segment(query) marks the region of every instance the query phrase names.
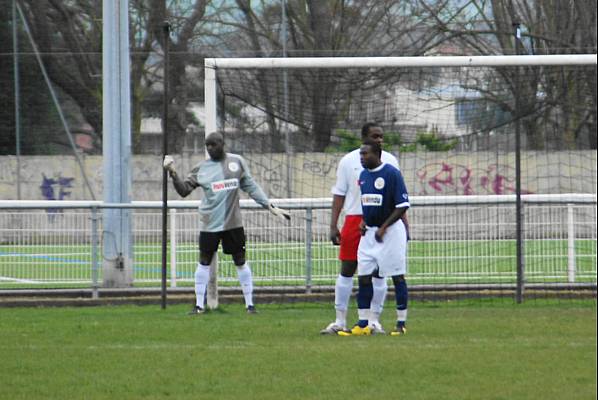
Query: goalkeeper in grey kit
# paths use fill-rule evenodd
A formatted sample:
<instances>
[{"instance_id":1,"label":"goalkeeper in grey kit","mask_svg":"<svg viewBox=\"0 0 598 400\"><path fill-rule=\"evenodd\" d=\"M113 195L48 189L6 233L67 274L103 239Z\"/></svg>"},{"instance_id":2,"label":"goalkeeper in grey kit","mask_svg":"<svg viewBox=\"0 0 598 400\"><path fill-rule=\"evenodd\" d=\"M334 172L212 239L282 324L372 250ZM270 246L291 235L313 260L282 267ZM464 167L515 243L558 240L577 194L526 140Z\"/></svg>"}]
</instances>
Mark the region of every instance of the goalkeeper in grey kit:
<instances>
[{"instance_id":1,"label":"goalkeeper in grey kit","mask_svg":"<svg viewBox=\"0 0 598 400\"><path fill-rule=\"evenodd\" d=\"M239 203L239 190L245 191L252 199L275 215L286 220L290 220L290 214L272 204L260 186L256 184L250 173L245 159L239 155L224 152L224 139L221 133L215 131L207 137L205 143L209 158L195 166L184 180L179 177L174 167L174 159L168 155L164 157L163 167L168 171L178 195L185 197L198 187L203 189L204 197L199 208L200 220L199 248L200 260L195 273L195 282L196 304L190 314L200 314L204 312L204 300L210 272L209 265L221 241L224 254L231 254L236 267L248 314L257 312L253 303L253 286L251 270L246 260L245 236Z\"/></svg>"}]
</instances>

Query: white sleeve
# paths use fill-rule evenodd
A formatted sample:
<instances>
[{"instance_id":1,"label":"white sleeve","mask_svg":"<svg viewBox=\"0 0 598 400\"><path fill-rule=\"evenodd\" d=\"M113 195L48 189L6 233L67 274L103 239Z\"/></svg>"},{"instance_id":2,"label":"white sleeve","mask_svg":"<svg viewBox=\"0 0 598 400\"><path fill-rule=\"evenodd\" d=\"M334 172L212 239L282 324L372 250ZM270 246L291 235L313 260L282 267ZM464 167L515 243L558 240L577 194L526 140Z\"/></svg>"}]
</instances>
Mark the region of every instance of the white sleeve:
<instances>
[{"instance_id":1,"label":"white sleeve","mask_svg":"<svg viewBox=\"0 0 598 400\"><path fill-rule=\"evenodd\" d=\"M344 167L346 163L346 157L343 157L338 164L336 176L337 177L336 182L331 191L333 195L345 196L349 189L347 173L347 168Z\"/></svg>"},{"instance_id":2,"label":"white sleeve","mask_svg":"<svg viewBox=\"0 0 598 400\"><path fill-rule=\"evenodd\" d=\"M400 170L398 161L396 157L392 156L392 160L391 165L392 165L398 169Z\"/></svg>"},{"instance_id":3,"label":"white sleeve","mask_svg":"<svg viewBox=\"0 0 598 400\"><path fill-rule=\"evenodd\" d=\"M239 161L241 165L242 171L240 178L239 184L241 189L247 193L255 202L261 205L265 208L267 208L269 204L269 200L267 196L264 192L262 188L257 184L251 175L248 165L246 161L243 157L239 157Z\"/></svg>"}]
</instances>

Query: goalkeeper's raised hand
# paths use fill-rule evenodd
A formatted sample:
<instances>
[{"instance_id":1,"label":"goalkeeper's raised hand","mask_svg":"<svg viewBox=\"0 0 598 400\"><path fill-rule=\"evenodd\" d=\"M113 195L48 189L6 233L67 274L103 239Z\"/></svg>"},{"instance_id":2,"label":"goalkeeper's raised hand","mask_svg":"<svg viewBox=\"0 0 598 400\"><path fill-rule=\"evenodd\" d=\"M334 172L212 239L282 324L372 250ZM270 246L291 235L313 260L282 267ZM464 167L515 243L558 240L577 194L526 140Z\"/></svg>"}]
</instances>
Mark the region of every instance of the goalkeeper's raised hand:
<instances>
[{"instance_id":1,"label":"goalkeeper's raised hand","mask_svg":"<svg viewBox=\"0 0 598 400\"><path fill-rule=\"evenodd\" d=\"M165 155L163 162L163 168L172 174L176 172L175 169L174 165L174 161L173 157L169 155Z\"/></svg>"},{"instance_id":2,"label":"goalkeeper's raised hand","mask_svg":"<svg viewBox=\"0 0 598 400\"><path fill-rule=\"evenodd\" d=\"M274 215L280 218L285 220L290 221L291 217L289 212L280 208L277 207L271 203L270 203L268 207L269 211Z\"/></svg>"}]
</instances>

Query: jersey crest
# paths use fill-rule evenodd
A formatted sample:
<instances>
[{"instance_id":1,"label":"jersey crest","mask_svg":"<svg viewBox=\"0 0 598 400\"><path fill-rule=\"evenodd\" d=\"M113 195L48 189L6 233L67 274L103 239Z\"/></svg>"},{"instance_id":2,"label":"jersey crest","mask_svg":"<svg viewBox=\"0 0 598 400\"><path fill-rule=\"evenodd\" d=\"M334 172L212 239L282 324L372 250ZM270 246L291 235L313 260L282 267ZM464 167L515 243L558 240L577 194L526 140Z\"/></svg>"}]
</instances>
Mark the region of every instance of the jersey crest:
<instances>
[{"instance_id":1,"label":"jersey crest","mask_svg":"<svg viewBox=\"0 0 598 400\"><path fill-rule=\"evenodd\" d=\"M379 190L383 189L385 185L385 181L384 178L380 177L379 177L375 180L374 185L374 187Z\"/></svg>"},{"instance_id":2,"label":"jersey crest","mask_svg":"<svg viewBox=\"0 0 598 400\"><path fill-rule=\"evenodd\" d=\"M239 166L238 163L234 162L229 162L228 165L228 169L232 172L237 172L239 170Z\"/></svg>"}]
</instances>

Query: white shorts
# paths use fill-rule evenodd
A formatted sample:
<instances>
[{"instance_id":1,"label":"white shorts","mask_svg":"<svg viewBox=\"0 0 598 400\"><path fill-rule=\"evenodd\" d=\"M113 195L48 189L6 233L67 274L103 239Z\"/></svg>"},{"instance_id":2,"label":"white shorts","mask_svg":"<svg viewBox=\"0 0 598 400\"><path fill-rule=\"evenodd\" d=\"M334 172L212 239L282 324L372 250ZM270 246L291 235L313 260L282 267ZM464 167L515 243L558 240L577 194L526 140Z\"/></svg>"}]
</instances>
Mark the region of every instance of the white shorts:
<instances>
[{"instance_id":1,"label":"white shorts","mask_svg":"<svg viewBox=\"0 0 598 400\"><path fill-rule=\"evenodd\" d=\"M368 227L364 236L361 238L358 249L358 276L371 275L378 267L380 276L384 277L388 277L396 275L403 275L407 273L406 255L407 251L407 236L405 227L402 221L400 220L390 226L386 231L382 243L377 242L375 238L375 232L379 229L376 227Z\"/></svg>"}]
</instances>

